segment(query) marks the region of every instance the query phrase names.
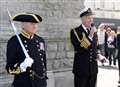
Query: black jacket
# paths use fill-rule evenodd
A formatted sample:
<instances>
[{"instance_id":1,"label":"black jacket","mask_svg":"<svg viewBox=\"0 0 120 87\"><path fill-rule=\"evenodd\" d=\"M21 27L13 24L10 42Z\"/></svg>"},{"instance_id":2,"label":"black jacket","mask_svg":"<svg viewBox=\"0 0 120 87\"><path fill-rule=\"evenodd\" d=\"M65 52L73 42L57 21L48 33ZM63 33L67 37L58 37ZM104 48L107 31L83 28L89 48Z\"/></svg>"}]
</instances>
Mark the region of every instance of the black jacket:
<instances>
[{"instance_id":1,"label":"black jacket","mask_svg":"<svg viewBox=\"0 0 120 87\"><path fill-rule=\"evenodd\" d=\"M70 33L71 41L72 44L74 48L75 53L74 56L73 72L75 75L80 75L85 76L94 75L98 73L98 67L96 59L97 53L97 34L95 34L92 41L88 38L88 35L81 25L79 27L75 28L76 31L80 39L82 39L83 35L82 37L82 33L85 33L86 37L90 42L91 44L87 49L85 48L80 46L81 43L79 42L73 30L73 28Z\"/></svg>"},{"instance_id":2,"label":"black jacket","mask_svg":"<svg viewBox=\"0 0 120 87\"><path fill-rule=\"evenodd\" d=\"M120 58L120 34L118 34L117 37L117 45L118 53L117 57Z\"/></svg>"},{"instance_id":3,"label":"black jacket","mask_svg":"<svg viewBox=\"0 0 120 87\"><path fill-rule=\"evenodd\" d=\"M15 73L13 74L14 76L13 86L16 87L46 87L46 75L47 77L46 70L47 72L46 63L46 54L44 49L43 49L45 45L45 44L44 40L40 37L36 35L31 39L26 38L23 34L21 34L19 35L27 51L31 58L33 58L34 62L31 68L27 70L27 71L23 73L19 72L18 74ZM16 36L14 36L8 41L7 48L7 61L6 68L8 72L8 73L12 73L9 70L13 71L14 70L19 67L20 63L24 61L25 57L25 56L21 47ZM32 73L28 71L31 70L32 70L33 73L33 71L37 74L35 75L31 74ZM30 75L33 75L31 80L31 78ZM15 68L15 64L17 64L17 65ZM33 85L35 86L32 86ZM39 86L40 85L42 86Z\"/></svg>"}]
</instances>

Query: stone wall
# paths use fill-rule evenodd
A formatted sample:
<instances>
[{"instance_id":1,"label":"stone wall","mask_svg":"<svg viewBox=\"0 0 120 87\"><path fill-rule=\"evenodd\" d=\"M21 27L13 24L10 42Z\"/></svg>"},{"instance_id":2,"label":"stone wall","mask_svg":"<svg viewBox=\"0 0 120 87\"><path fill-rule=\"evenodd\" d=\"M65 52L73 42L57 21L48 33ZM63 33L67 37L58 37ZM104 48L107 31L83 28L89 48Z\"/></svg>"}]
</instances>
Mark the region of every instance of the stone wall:
<instances>
[{"instance_id":1,"label":"stone wall","mask_svg":"<svg viewBox=\"0 0 120 87\"><path fill-rule=\"evenodd\" d=\"M8 20L9 20L8 14L7 13L7 9L9 9L12 15L15 15L16 13L29 12L33 12L38 14L42 16L43 17L43 21L40 25L40 27L39 31L41 36L52 38L64 38L69 37L69 29L74 26L78 24L76 23L79 23L79 14L80 10L83 5L83 0L11 0L13 1L5 0L0 0L0 32L1 30L0 35L1 36L0 38L8 38L14 34L12 31L11 27Z\"/></svg>"},{"instance_id":2,"label":"stone wall","mask_svg":"<svg viewBox=\"0 0 120 87\"><path fill-rule=\"evenodd\" d=\"M14 33L11 26L9 22L9 18L7 12L7 10L8 8L12 15L15 15L16 13L29 12L37 13L43 17L43 21L40 25L39 23L39 28L38 35L42 36L45 40L46 41L47 53L48 70L51 70L55 72L72 68L73 60L73 50L70 43L69 36L70 29L80 24L79 14L80 10L85 6L83 6L84 0L0 0L0 79L4 79L8 80L7 78L12 76L9 76L7 75L5 70L6 52L6 45L7 41ZM19 23L16 23L17 28L19 33L21 31Z\"/></svg>"}]
</instances>

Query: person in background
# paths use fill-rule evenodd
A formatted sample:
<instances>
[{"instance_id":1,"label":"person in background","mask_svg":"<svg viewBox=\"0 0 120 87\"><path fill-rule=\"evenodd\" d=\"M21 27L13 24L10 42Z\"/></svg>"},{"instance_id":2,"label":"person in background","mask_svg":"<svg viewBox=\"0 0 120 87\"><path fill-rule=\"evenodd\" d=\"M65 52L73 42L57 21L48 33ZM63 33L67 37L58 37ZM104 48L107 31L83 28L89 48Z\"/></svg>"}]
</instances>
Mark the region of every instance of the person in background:
<instances>
[{"instance_id":1,"label":"person in background","mask_svg":"<svg viewBox=\"0 0 120 87\"><path fill-rule=\"evenodd\" d=\"M108 26L106 29L106 32L108 36L112 30L111 27Z\"/></svg>"},{"instance_id":2,"label":"person in background","mask_svg":"<svg viewBox=\"0 0 120 87\"><path fill-rule=\"evenodd\" d=\"M109 34L110 34L111 30L112 29L108 26L105 27L105 28L107 36L107 39ZM107 43L106 41L106 47L105 52L105 56L108 60L108 56L107 47Z\"/></svg>"},{"instance_id":3,"label":"person in background","mask_svg":"<svg viewBox=\"0 0 120 87\"><path fill-rule=\"evenodd\" d=\"M104 25L103 23L99 25L97 34L98 36L98 48L100 52L103 56L107 55L105 53L107 52L105 52L107 44L107 34L105 30L105 23ZM101 62L104 67L104 61L101 61Z\"/></svg>"},{"instance_id":4,"label":"person in background","mask_svg":"<svg viewBox=\"0 0 120 87\"><path fill-rule=\"evenodd\" d=\"M118 61L119 73L119 81L118 82L120 87L120 27L118 27L117 30L117 51L118 49L117 57Z\"/></svg>"},{"instance_id":5,"label":"person in background","mask_svg":"<svg viewBox=\"0 0 120 87\"><path fill-rule=\"evenodd\" d=\"M110 67L112 63L112 60L115 67L116 65L116 59L115 55L116 47L116 33L112 30L109 32L108 30L107 34L108 32L107 45L107 49L108 55L109 63ZM109 29L110 31L110 28Z\"/></svg>"}]
</instances>

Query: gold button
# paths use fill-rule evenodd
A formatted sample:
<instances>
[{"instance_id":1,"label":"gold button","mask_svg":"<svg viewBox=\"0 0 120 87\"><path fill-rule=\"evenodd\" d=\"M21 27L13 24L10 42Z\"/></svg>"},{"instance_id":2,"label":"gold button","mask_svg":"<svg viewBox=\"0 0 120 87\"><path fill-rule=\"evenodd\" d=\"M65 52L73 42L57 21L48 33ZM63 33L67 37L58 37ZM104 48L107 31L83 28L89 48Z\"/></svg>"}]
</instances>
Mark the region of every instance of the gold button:
<instances>
[{"instance_id":1,"label":"gold button","mask_svg":"<svg viewBox=\"0 0 120 87\"><path fill-rule=\"evenodd\" d=\"M92 60L89 61L92 62Z\"/></svg>"},{"instance_id":2,"label":"gold button","mask_svg":"<svg viewBox=\"0 0 120 87\"><path fill-rule=\"evenodd\" d=\"M30 74L32 71L33 70L30 70Z\"/></svg>"},{"instance_id":3,"label":"gold button","mask_svg":"<svg viewBox=\"0 0 120 87\"><path fill-rule=\"evenodd\" d=\"M29 46L25 45L26 48Z\"/></svg>"},{"instance_id":4,"label":"gold button","mask_svg":"<svg viewBox=\"0 0 120 87\"><path fill-rule=\"evenodd\" d=\"M37 50L40 51L40 49Z\"/></svg>"},{"instance_id":5,"label":"gold button","mask_svg":"<svg viewBox=\"0 0 120 87\"><path fill-rule=\"evenodd\" d=\"M89 57L92 59L92 56Z\"/></svg>"},{"instance_id":6,"label":"gold button","mask_svg":"<svg viewBox=\"0 0 120 87\"><path fill-rule=\"evenodd\" d=\"M27 43L26 39L25 41L24 39L24 43Z\"/></svg>"},{"instance_id":7,"label":"gold button","mask_svg":"<svg viewBox=\"0 0 120 87\"><path fill-rule=\"evenodd\" d=\"M47 69L43 68L43 72L44 71Z\"/></svg>"},{"instance_id":8,"label":"gold button","mask_svg":"<svg viewBox=\"0 0 120 87\"><path fill-rule=\"evenodd\" d=\"M30 74L30 78L31 77L34 75Z\"/></svg>"},{"instance_id":9,"label":"gold button","mask_svg":"<svg viewBox=\"0 0 120 87\"><path fill-rule=\"evenodd\" d=\"M43 61L43 58L41 58L41 61Z\"/></svg>"}]
</instances>

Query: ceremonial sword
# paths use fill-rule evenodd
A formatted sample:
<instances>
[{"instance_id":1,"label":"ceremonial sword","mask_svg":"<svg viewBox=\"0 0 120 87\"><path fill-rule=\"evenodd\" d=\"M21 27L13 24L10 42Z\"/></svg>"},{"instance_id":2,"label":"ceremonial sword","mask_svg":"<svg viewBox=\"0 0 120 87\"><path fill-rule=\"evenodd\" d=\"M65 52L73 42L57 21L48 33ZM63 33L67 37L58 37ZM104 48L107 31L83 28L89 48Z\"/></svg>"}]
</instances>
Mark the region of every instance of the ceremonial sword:
<instances>
[{"instance_id":1,"label":"ceremonial sword","mask_svg":"<svg viewBox=\"0 0 120 87\"><path fill-rule=\"evenodd\" d=\"M12 17L8 9L7 10L8 14L10 18L10 22L14 31L15 35L16 35L19 42L24 53L26 58L30 58L29 54L27 52L26 48L25 48L21 39L17 31L17 28L16 28L14 23L11 18L12 18ZM30 75L31 79L32 87L36 87L35 86L32 80L32 77Z\"/></svg>"},{"instance_id":2,"label":"ceremonial sword","mask_svg":"<svg viewBox=\"0 0 120 87\"><path fill-rule=\"evenodd\" d=\"M8 14L10 18L10 22L14 31L15 35L16 35L19 42L24 53L26 58L30 58L29 54L27 52L26 48L25 48L21 39L19 35L18 36L17 28L16 28L14 23L11 18L12 18L12 17L8 9L7 10Z\"/></svg>"}]
</instances>

